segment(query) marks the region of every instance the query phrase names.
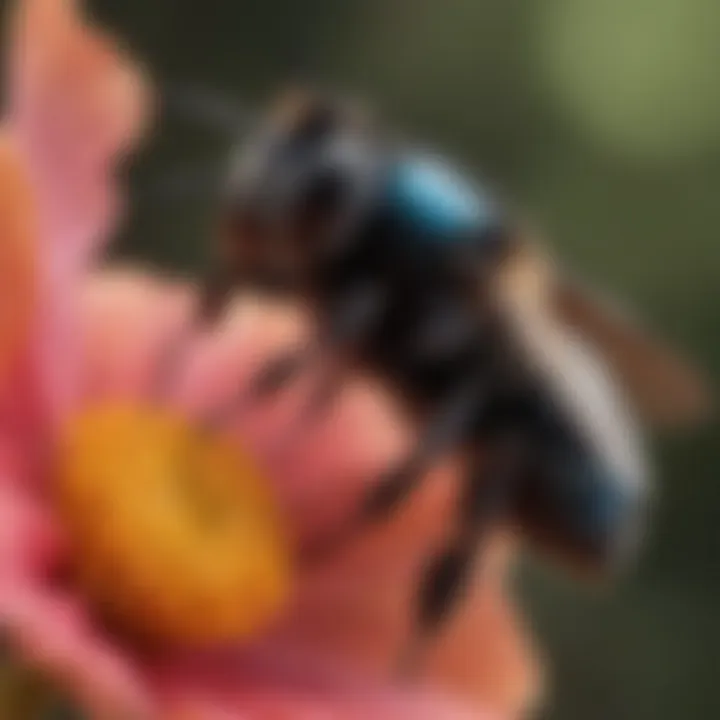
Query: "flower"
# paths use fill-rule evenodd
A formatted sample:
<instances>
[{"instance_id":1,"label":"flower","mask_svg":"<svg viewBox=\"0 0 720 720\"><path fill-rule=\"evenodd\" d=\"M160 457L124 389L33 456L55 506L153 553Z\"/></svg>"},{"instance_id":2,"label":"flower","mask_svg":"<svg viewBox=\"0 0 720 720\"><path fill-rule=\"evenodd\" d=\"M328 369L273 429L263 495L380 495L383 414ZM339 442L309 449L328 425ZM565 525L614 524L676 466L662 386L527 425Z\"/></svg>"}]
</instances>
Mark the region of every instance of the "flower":
<instances>
[{"instance_id":1,"label":"flower","mask_svg":"<svg viewBox=\"0 0 720 720\"><path fill-rule=\"evenodd\" d=\"M0 244L0 351L0 375L8 373L3 373L12 362L16 351L22 346L23 334L27 329L35 289L34 262L34 238L37 232L35 205L29 180L17 149L6 131L0 131L0 236L2 240Z\"/></svg>"},{"instance_id":2,"label":"flower","mask_svg":"<svg viewBox=\"0 0 720 720\"><path fill-rule=\"evenodd\" d=\"M0 616L21 656L51 674L92 716L214 719L287 717L412 718L513 717L525 706L536 679L535 666L505 588L506 542L495 542L471 599L424 658L423 686L401 688L392 683L393 663L407 640L408 612L421 564L441 539L453 502L453 464L436 471L406 510L319 567L298 573L291 605L263 635L219 647L165 642L163 636L150 646L100 618L100 605L117 601L132 620L139 607L119 573L114 593L108 593L105 547L91 547L80 523L93 517L75 507L88 499L117 503L113 488L120 482L123 503L133 503L141 481L173 478L173 468L153 466L167 447L192 445L210 464L232 452L231 466L248 446L272 482L289 534L299 543L337 526L348 517L366 484L402 453L412 436L389 399L367 377L350 380L331 417L311 428L281 455L270 451L302 401L302 386L242 417L229 418L221 438L193 436L191 421L220 406L243 385L264 358L306 332L304 319L296 309L237 299L216 331L193 339L163 408L152 409L157 371L167 345L187 328L196 293L192 286L131 269L99 270L96 261L118 214L120 189L114 169L141 137L150 95L137 68L108 38L82 20L73 0L21 0L12 22L7 133L14 160L5 172L0 152L0 180L10 193L27 192L31 200L21 216L29 225L21 245L35 261L27 282L19 283L10 301L27 306L26 333L2 330L20 348L5 371L0 410ZM186 567L152 575L161 598L198 565L188 556ZM110 547L110 557L135 572L136 546L129 544ZM181 617L160 635L196 635ZM276 525L270 518L258 532L263 548ZM247 471L241 468L235 493L245 493ZM91 577L66 572L78 559ZM150 539L141 547L152 561L158 549ZM135 449L147 454L149 465L135 465ZM188 554L202 551L201 539L188 543ZM150 608L152 625L168 615ZM237 616L228 621L234 635Z\"/></svg>"}]
</instances>

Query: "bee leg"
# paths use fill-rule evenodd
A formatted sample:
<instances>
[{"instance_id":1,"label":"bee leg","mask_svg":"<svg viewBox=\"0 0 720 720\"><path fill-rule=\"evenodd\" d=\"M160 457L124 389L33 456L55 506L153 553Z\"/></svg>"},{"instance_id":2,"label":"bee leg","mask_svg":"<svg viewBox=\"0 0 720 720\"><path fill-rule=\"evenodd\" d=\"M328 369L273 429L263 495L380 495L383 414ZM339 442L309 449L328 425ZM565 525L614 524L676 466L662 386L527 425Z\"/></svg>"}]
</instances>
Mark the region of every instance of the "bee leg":
<instances>
[{"instance_id":1,"label":"bee leg","mask_svg":"<svg viewBox=\"0 0 720 720\"><path fill-rule=\"evenodd\" d=\"M383 296L374 285L360 285L345 294L342 299L336 301L330 309L328 318L314 345L314 351L317 367L306 399L293 421L291 426L284 434L278 446L282 448L292 443L295 438L324 416L338 396L343 387L344 371L354 348L358 346L370 331L383 308Z\"/></svg>"},{"instance_id":2,"label":"bee leg","mask_svg":"<svg viewBox=\"0 0 720 720\"><path fill-rule=\"evenodd\" d=\"M294 381L312 361L314 354L310 348L301 348L288 351L278 355L265 363L251 381L249 387L245 392L245 396L249 402L261 401L281 391Z\"/></svg>"},{"instance_id":3,"label":"bee leg","mask_svg":"<svg viewBox=\"0 0 720 720\"><path fill-rule=\"evenodd\" d=\"M343 376L341 364L333 362L322 362L317 375L317 379L314 379L308 395L303 402L302 406L292 419L288 427L284 429L273 450L281 453L289 447L304 433L323 418L337 399L343 387Z\"/></svg>"},{"instance_id":4,"label":"bee leg","mask_svg":"<svg viewBox=\"0 0 720 720\"><path fill-rule=\"evenodd\" d=\"M482 554L484 542L492 529L508 516L513 504L520 471L514 442L494 448L490 465L479 462L466 473L458 507L456 530L447 546L428 563L420 580L414 624L409 641L403 649L398 662L398 672L405 677L412 676L418 671L423 651L437 636L443 625L459 607L464 597L475 566L478 553Z\"/></svg>"},{"instance_id":5,"label":"bee leg","mask_svg":"<svg viewBox=\"0 0 720 720\"><path fill-rule=\"evenodd\" d=\"M459 605L472 572L476 555L477 545L472 538L459 537L450 543L443 550L430 560L423 573L416 600L415 615L410 637L402 649L396 665L396 671L400 677L411 679L419 673L423 652L429 643L436 635L449 614Z\"/></svg>"},{"instance_id":6,"label":"bee leg","mask_svg":"<svg viewBox=\"0 0 720 720\"><path fill-rule=\"evenodd\" d=\"M452 396L428 426L411 454L403 461L384 475L373 485L361 503L358 513L338 531L330 537L322 538L318 544L309 548L306 554L306 560L311 563L319 562L362 533L365 526L386 518L415 490L433 464L449 450L463 442L473 421L484 404L484 397L479 383L474 381L463 385L461 390Z\"/></svg>"},{"instance_id":7,"label":"bee leg","mask_svg":"<svg viewBox=\"0 0 720 720\"><path fill-rule=\"evenodd\" d=\"M209 429L222 427L232 418L241 417L256 405L276 394L284 389L304 371L313 361L315 357L315 349L311 345L290 349L280 353L265 362L253 376L247 386L219 408L214 408L211 413L206 416L201 423L204 428Z\"/></svg>"},{"instance_id":8,"label":"bee leg","mask_svg":"<svg viewBox=\"0 0 720 720\"><path fill-rule=\"evenodd\" d=\"M195 313L195 322L202 327L207 327L216 323L227 306L232 294L242 283L242 275L234 265L229 265L213 269L201 283L198 303Z\"/></svg>"},{"instance_id":9,"label":"bee leg","mask_svg":"<svg viewBox=\"0 0 720 720\"><path fill-rule=\"evenodd\" d=\"M303 372L315 364L321 365L328 358L332 358L347 352L347 348L359 340L371 325L380 306L376 301L379 295L364 285L350 293L332 309L329 320L320 334L305 345L282 352L265 363L240 393L206 420L204 426L217 427L225 423L230 416L235 417L241 416L256 404L283 390ZM332 371L318 374L319 380L311 390L309 399L293 425L293 430L279 441L279 447L283 447L291 440L297 429L302 429L321 415L335 397L342 386L341 373L334 369Z\"/></svg>"},{"instance_id":10,"label":"bee leg","mask_svg":"<svg viewBox=\"0 0 720 720\"><path fill-rule=\"evenodd\" d=\"M169 393L180 372L185 355L186 348L198 333L210 328L218 320L226 306L234 289L238 283L239 277L235 269L229 266L212 272L201 282L196 305L189 320L183 327L178 334L173 336L161 352L152 379L151 395L159 399L165 398Z\"/></svg>"},{"instance_id":11,"label":"bee leg","mask_svg":"<svg viewBox=\"0 0 720 720\"><path fill-rule=\"evenodd\" d=\"M161 350L152 378L152 385L149 391L152 397L163 399L168 395L181 370L187 347L198 333L212 326L218 319L225 307L236 282L236 274L227 271L211 273L200 285L198 302L188 322L169 341Z\"/></svg>"}]
</instances>

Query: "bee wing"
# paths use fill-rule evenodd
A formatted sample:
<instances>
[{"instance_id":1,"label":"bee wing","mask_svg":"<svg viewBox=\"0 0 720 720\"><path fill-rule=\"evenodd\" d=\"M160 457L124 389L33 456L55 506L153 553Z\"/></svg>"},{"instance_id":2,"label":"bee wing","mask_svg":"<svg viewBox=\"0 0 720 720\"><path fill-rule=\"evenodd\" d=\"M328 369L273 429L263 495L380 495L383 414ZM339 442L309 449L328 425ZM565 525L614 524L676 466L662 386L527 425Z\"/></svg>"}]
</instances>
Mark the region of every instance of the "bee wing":
<instances>
[{"instance_id":1,"label":"bee wing","mask_svg":"<svg viewBox=\"0 0 720 720\"><path fill-rule=\"evenodd\" d=\"M559 276L554 285L552 299L553 308L562 322L579 333L595 346L611 367L637 410L646 422L663 427L676 427L694 424L705 418L710 410L710 393L707 381L695 367L667 344L655 336L627 312L569 275Z\"/></svg>"},{"instance_id":2,"label":"bee wing","mask_svg":"<svg viewBox=\"0 0 720 720\"><path fill-rule=\"evenodd\" d=\"M523 254L522 258L515 258L503 273L499 296L500 308L511 335L535 374L545 382L555 403L564 409L599 455L615 470L617 475L638 486L642 484L646 475L643 441L632 407L618 380L604 359L600 350L549 310L548 282L552 279L546 264L538 262L538 257Z\"/></svg>"},{"instance_id":3,"label":"bee wing","mask_svg":"<svg viewBox=\"0 0 720 720\"><path fill-rule=\"evenodd\" d=\"M606 365L637 414L648 424L661 427L677 427L698 422L710 412L710 394L707 381L692 365L611 302L600 297L572 276L561 272L545 257L529 245L523 247L509 258L502 278L500 298L508 314L522 335L538 335L537 327L558 323L593 349Z\"/></svg>"}]
</instances>

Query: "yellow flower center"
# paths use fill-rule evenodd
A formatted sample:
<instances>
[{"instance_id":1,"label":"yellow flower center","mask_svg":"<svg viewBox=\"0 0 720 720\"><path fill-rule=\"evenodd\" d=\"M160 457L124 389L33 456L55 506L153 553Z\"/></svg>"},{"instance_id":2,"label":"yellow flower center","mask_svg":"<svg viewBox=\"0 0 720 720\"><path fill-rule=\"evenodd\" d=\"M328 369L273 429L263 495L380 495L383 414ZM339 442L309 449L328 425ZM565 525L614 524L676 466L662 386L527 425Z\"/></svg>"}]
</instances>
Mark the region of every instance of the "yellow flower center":
<instances>
[{"instance_id":1,"label":"yellow flower center","mask_svg":"<svg viewBox=\"0 0 720 720\"><path fill-rule=\"evenodd\" d=\"M60 509L70 537L78 582L109 618L136 634L155 640L202 645L241 640L262 630L281 610L289 594L290 560L278 511L262 476L246 455L232 443L203 434L169 411L142 407L104 406L87 410L71 424L60 448L57 483Z\"/></svg>"}]
</instances>

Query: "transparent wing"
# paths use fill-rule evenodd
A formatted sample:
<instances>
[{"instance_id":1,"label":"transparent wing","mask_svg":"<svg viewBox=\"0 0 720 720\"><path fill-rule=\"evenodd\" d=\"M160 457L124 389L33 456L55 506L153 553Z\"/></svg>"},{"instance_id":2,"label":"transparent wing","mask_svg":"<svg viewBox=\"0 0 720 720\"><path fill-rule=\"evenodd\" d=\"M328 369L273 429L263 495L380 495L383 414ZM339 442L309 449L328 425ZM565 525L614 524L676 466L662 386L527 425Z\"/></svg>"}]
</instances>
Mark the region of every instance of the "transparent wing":
<instances>
[{"instance_id":1,"label":"transparent wing","mask_svg":"<svg viewBox=\"0 0 720 720\"><path fill-rule=\"evenodd\" d=\"M619 307L570 276L565 275L556 280L553 295L553 309L564 324L574 329L596 347L625 389L634 405L645 421L657 426L674 427L694 424L704 419L710 412L711 396L707 381L691 363Z\"/></svg>"},{"instance_id":2,"label":"transparent wing","mask_svg":"<svg viewBox=\"0 0 720 720\"><path fill-rule=\"evenodd\" d=\"M711 398L708 381L693 365L610 301L602 298L572 276L561 272L529 244L510 258L502 276L500 297L508 315L522 337L532 337L535 345L530 351L538 355L543 352L542 328L556 336L564 335L584 344L605 366L624 395L628 405L645 423L657 427L679 427L698 423L707 416L711 408Z\"/></svg>"}]
</instances>

